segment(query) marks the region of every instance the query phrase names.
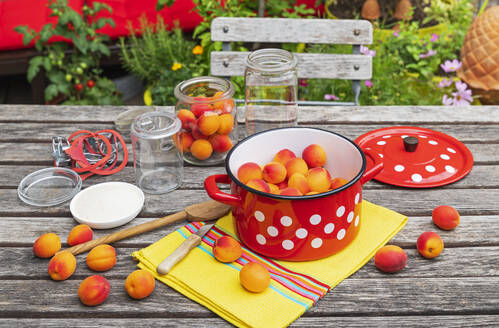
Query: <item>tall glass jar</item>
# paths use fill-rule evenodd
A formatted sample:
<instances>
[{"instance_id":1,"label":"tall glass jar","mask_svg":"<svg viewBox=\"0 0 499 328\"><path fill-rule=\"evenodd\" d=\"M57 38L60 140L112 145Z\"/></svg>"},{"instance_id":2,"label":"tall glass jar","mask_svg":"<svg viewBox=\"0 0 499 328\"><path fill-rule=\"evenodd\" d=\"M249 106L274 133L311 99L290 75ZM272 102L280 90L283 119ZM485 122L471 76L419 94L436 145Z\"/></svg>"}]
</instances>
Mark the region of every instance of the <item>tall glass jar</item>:
<instances>
[{"instance_id":1,"label":"tall glass jar","mask_svg":"<svg viewBox=\"0 0 499 328\"><path fill-rule=\"evenodd\" d=\"M196 165L210 165L222 163L227 153L238 140L236 110L233 96L235 89L231 82L221 78L206 76L201 76L184 81L177 85L174 92L177 99L176 114L182 123L181 143L183 150L183 157L186 162Z\"/></svg>"},{"instance_id":2,"label":"tall glass jar","mask_svg":"<svg viewBox=\"0 0 499 328\"><path fill-rule=\"evenodd\" d=\"M270 48L257 50L249 54L246 61L245 78L245 113L246 135L248 136L255 133L273 128L295 126L297 123L297 58L290 52L280 49L274 49Z\"/></svg>"}]
</instances>

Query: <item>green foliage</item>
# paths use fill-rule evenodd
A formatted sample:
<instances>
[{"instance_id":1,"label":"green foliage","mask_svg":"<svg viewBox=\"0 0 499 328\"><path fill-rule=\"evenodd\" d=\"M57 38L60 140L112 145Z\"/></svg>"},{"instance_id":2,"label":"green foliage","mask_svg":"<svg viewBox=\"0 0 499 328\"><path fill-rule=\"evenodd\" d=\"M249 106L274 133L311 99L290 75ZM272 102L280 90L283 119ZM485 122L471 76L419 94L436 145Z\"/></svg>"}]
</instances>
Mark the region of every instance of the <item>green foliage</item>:
<instances>
[{"instance_id":1,"label":"green foliage","mask_svg":"<svg viewBox=\"0 0 499 328\"><path fill-rule=\"evenodd\" d=\"M104 18L96 19L96 15L102 10L112 11L110 7L105 4L95 2L92 7L83 6L83 17L67 5L67 0L50 0L47 5L51 10L50 16L58 18L56 24L47 24L38 32L27 26L19 26L14 29L23 35L23 41L25 45L35 40L35 48L41 53L31 59L27 72L27 78L30 83L42 68L49 83L45 90L45 102L62 102L66 104L107 105L122 103L119 96L114 83L102 76L102 71L99 67L101 56L109 56L109 51L104 42L109 41L108 36L95 31L107 24L114 26L114 22L110 19ZM64 41L49 43L48 41L54 37L62 37L71 40L72 44Z\"/></svg>"},{"instance_id":2,"label":"green foliage","mask_svg":"<svg viewBox=\"0 0 499 328\"><path fill-rule=\"evenodd\" d=\"M144 81L151 93L153 105L173 105L176 101L173 92L176 85L182 81L192 77L207 74L208 70L208 63L203 61L202 54L194 54L193 51L196 46L195 42L186 40L183 36L181 30L177 28L170 32L159 15L156 25L149 24L145 18L141 18L141 37L133 33L127 41L120 39L122 51L121 56L123 66L132 73ZM196 50L202 50L199 45Z\"/></svg>"}]
</instances>

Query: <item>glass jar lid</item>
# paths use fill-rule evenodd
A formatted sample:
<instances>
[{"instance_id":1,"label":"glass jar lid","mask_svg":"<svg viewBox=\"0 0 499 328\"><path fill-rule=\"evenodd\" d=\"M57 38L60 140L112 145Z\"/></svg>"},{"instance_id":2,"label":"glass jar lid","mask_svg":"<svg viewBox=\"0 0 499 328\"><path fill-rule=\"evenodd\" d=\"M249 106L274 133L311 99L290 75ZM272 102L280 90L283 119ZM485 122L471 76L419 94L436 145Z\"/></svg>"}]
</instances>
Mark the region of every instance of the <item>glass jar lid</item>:
<instances>
[{"instance_id":1,"label":"glass jar lid","mask_svg":"<svg viewBox=\"0 0 499 328\"><path fill-rule=\"evenodd\" d=\"M146 139L158 139L171 136L179 132L181 127L181 121L174 115L166 112L158 111L146 113L137 117L133 123L131 129L132 134L138 137Z\"/></svg>"},{"instance_id":2,"label":"glass jar lid","mask_svg":"<svg viewBox=\"0 0 499 328\"><path fill-rule=\"evenodd\" d=\"M54 167L39 170L32 173L23 178L18 187L18 195L21 200L30 205L39 206L52 206L60 204L74 197L80 191L82 184L81 177L74 171L67 168Z\"/></svg>"}]
</instances>

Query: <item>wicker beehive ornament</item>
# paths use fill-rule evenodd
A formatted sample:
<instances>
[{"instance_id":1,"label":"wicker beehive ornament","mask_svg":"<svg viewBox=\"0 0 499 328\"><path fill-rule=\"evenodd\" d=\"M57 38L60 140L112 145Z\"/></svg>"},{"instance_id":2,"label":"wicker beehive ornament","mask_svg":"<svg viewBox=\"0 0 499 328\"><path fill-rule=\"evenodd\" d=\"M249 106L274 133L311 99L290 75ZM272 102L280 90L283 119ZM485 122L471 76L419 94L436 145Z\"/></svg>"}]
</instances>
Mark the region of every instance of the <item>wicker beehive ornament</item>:
<instances>
[{"instance_id":1,"label":"wicker beehive ornament","mask_svg":"<svg viewBox=\"0 0 499 328\"><path fill-rule=\"evenodd\" d=\"M471 87L474 95L481 95L480 102L483 104L499 104L499 6L492 6L475 19L471 25L465 37L461 53L462 65L457 72L457 76Z\"/></svg>"},{"instance_id":2,"label":"wicker beehive ornament","mask_svg":"<svg viewBox=\"0 0 499 328\"><path fill-rule=\"evenodd\" d=\"M412 9L412 5L410 1L411 0L400 0L397 5L395 10L394 17L399 20L408 20L412 19L412 14L411 16Z\"/></svg>"},{"instance_id":3,"label":"wicker beehive ornament","mask_svg":"<svg viewBox=\"0 0 499 328\"><path fill-rule=\"evenodd\" d=\"M377 20L380 16L380 9L379 4L377 0L366 0L363 5L361 11L361 17L367 20Z\"/></svg>"}]
</instances>

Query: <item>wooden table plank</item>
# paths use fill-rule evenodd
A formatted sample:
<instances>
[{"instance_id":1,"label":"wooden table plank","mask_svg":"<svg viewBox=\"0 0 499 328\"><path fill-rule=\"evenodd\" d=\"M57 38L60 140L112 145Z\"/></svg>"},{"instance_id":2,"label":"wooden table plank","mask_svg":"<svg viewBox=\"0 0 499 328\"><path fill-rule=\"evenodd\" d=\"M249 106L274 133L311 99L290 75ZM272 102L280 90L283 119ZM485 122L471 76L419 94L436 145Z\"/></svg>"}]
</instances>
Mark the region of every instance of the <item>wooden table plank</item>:
<instances>
[{"instance_id":1,"label":"wooden table plank","mask_svg":"<svg viewBox=\"0 0 499 328\"><path fill-rule=\"evenodd\" d=\"M336 106L324 107L302 106L298 116L299 123L343 123L347 122L356 123L383 123L392 122L417 124L425 122L430 123L440 123L459 122L465 124L481 123L488 124L499 124L499 106L448 107L444 106ZM1 105L0 110L0 122L87 122L91 123L98 122L113 122L117 115L129 109L138 108L133 106L55 106L33 105ZM156 107L160 110L173 111L172 107Z\"/></svg>"}]
</instances>

